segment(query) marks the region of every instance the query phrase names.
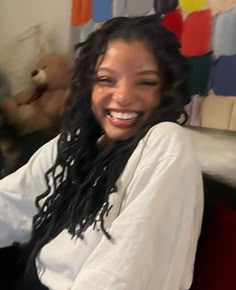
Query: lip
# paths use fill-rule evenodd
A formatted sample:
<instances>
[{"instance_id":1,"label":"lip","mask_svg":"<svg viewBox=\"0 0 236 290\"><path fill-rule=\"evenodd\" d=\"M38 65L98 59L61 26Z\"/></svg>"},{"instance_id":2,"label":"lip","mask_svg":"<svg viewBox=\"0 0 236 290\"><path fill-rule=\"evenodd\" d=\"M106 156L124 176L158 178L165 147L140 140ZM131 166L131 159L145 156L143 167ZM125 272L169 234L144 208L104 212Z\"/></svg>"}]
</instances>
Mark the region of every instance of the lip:
<instances>
[{"instance_id":1,"label":"lip","mask_svg":"<svg viewBox=\"0 0 236 290\"><path fill-rule=\"evenodd\" d=\"M137 117L135 120L126 120L116 119L112 117L109 115L107 115L107 118L112 125L116 127L123 128L129 128L133 126L137 121Z\"/></svg>"}]
</instances>

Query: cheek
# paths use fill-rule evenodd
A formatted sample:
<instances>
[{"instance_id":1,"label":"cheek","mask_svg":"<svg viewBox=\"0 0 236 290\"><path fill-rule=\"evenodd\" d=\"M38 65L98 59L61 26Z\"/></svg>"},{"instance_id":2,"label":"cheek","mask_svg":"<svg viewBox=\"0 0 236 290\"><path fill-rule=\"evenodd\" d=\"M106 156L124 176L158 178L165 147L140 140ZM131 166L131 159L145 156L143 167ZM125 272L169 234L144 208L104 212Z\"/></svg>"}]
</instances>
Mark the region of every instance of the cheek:
<instances>
[{"instance_id":1,"label":"cheek","mask_svg":"<svg viewBox=\"0 0 236 290\"><path fill-rule=\"evenodd\" d=\"M158 107L159 106L161 102L161 98L159 90L158 91L155 95L155 101L154 101L155 103L155 107Z\"/></svg>"},{"instance_id":2,"label":"cheek","mask_svg":"<svg viewBox=\"0 0 236 290\"><path fill-rule=\"evenodd\" d=\"M103 91L103 87L96 85L93 87L92 93L92 97L93 95L96 96L102 93Z\"/></svg>"},{"instance_id":3,"label":"cheek","mask_svg":"<svg viewBox=\"0 0 236 290\"><path fill-rule=\"evenodd\" d=\"M103 93L104 90L105 89L100 87L96 89L96 93L99 94Z\"/></svg>"},{"instance_id":4,"label":"cheek","mask_svg":"<svg viewBox=\"0 0 236 290\"><path fill-rule=\"evenodd\" d=\"M103 102L104 89L100 87L97 87L95 86L92 93L92 99L91 97L92 103L92 110L95 114L99 112L98 111Z\"/></svg>"},{"instance_id":5,"label":"cheek","mask_svg":"<svg viewBox=\"0 0 236 290\"><path fill-rule=\"evenodd\" d=\"M159 90L154 90L156 91L149 92L149 96L146 96L146 99L144 100L146 103L147 107L151 110L156 108L160 105L161 99Z\"/></svg>"},{"instance_id":6,"label":"cheek","mask_svg":"<svg viewBox=\"0 0 236 290\"><path fill-rule=\"evenodd\" d=\"M95 94L92 94L91 103L91 107L92 111L96 116L97 104L97 99Z\"/></svg>"},{"instance_id":7,"label":"cheek","mask_svg":"<svg viewBox=\"0 0 236 290\"><path fill-rule=\"evenodd\" d=\"M155 101L157 105L160 105L161 101L161 91L160 87L156 89L154 93L155 95Z\"/></svg>"},{"instance_id":8,"label":"cheek","mask_svg":"<svg viewBox=\"0 0 236 290\"><path fill-rule=\"evenodd\" d=\"M92 103L103 104L107 102L112 94L112 92L110 88L99 86L95 86L92 93Z\"/></svg>"}]
</instances>

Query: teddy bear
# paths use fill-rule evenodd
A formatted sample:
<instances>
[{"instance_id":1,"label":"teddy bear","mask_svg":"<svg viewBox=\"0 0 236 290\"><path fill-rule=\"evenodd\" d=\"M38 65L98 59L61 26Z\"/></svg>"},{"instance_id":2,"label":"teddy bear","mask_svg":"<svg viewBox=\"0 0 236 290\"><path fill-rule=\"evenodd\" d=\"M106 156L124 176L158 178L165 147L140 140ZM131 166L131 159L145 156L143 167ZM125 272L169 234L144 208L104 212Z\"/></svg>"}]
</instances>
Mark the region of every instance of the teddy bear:
<instances>
[{"instance_id":1,"label":"teddy bear","mask_svg":"<svg viewBox=\"0 0 236 290\"><path fill-rule=\"evenodd\" d=\"M8 97L10 94L10 85L8 80L6 76L0 71L0 103L2 102L4 98Z\"/></svg>"},{"instance_id":2,"label":"teddy bear","mask_svg":"<svg viewBox=\"0 0 236 290\"><path fill-rule=\"evenodd\" d=\"M74 60L72 54L62 53L52 53L43 56L39 61L35 69L31 73L32 85L15 95L4 99L2 106L2 111L9 124L15 127L18 134L23 135L38 131L46 131L48 132L54 129L58 123L62 115L64 109L64 105L69 93L70 84L71 80Z\"/></svg>"}]
</instances>

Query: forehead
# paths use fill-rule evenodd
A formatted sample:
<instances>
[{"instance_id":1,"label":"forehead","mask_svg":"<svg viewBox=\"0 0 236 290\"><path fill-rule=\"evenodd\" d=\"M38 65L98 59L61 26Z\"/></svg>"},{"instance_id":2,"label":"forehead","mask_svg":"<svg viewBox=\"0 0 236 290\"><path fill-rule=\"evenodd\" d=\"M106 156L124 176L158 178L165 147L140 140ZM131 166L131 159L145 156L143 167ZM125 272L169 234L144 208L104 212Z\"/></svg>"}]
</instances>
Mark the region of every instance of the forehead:
<instances>
[{"instance_id":1,"label":"forehead","mask_svg":"<svg viewBox=\"0 0 236 290\"><path fill-rule=\"evenodd\" d=\"M146 43L141 41L129 41L118 40L114 41L111 41L108 45L105 53L103 57L99 60L98 66L105 65L113 65L120 66L125 65L133 67L140 67L147 66L153 68L157 68L157 63L155 58L153 54Z\"/></svg>"}]
</instances>

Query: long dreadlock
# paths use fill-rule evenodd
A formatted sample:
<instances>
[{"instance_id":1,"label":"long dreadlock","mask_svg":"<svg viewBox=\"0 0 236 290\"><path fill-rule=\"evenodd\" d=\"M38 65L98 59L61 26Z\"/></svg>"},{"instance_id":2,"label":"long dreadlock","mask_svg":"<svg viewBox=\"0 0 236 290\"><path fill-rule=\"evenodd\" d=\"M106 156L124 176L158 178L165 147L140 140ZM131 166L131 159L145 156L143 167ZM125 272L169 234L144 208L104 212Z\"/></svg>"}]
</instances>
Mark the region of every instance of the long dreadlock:
<instances>
[{"instance_id":1,"label":"long dreadlock","mask_svg":"<svg viewBox=\"0 0 236 290\"><path fill-rule=\"evenodd\" d=\"M140 140L151 126L164 121L176 122L180 115L184 113L184 105L190 101L187 87L185 62L179 51L180 47L175 37L161 25L160 20L156 15L130 18L122 17L109 20L98 30L92 33L86 41L78 45L79 55L75 63L75 69L71 89L71 93L65 113L64 123L58 143L58 155L55 163L46 173L47 190L35 200L38 210L33 220L33 229L30 243L32 248L31 259L34 259L44 245L57 236L63 229L67 229L73 237L83 238L86 229L92 225L99 226L106 236L111 238L104 226L104 218L110 211L109 195L116 190L116 183L132 153ZM137 40L144 41L152 52L161 71L161 105L153 113L150 119L136 135L124 141L116 142L112 150L106 154L98 154L97 142L103 133L102 129L95 119L91 109L91 95L94 83L97 62L105 53L109 42L118 39L127 41Z\"/></svg>"}]
</instances>

